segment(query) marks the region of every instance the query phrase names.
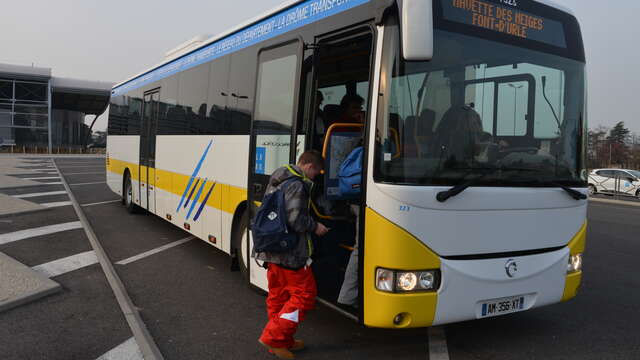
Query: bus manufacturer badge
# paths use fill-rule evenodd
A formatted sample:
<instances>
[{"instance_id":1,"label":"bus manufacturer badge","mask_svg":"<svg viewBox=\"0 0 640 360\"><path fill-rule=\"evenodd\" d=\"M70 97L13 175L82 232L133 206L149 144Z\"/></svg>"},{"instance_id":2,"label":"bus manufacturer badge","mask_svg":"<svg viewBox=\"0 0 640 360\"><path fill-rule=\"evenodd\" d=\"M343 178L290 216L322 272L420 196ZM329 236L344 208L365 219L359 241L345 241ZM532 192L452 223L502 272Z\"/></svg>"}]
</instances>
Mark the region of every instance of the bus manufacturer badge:
<instances>
[{"instance_id":1,"label":"bus manufacturer badge","mask_svg":"<svg viewBox=\"0 0 640 360\"><path fill-rule=\"evenodd\" d=\"M517 272L518 271L517 264L515 261L516 260L510 259L512 260L507 261L506 266L505 264L506 274L511 278L513 278Z\"/></svg>"}]
</instances>

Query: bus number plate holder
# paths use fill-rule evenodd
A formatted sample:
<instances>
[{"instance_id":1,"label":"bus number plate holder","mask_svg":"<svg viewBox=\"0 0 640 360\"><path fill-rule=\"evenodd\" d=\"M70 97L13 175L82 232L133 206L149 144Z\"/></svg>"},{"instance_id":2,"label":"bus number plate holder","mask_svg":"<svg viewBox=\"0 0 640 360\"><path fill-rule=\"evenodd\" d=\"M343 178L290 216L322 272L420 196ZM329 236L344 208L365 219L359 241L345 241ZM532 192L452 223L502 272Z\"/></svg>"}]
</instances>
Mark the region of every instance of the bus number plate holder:
<instances>
[{"instance_id":1,"label":"bus number plate holder","mask_svg":"<svg viewBox=\"0 0 640 360\"><path fill-rule=\"evenodd\" d=\"M523 311L527 309L526 298L525 294L517 296L481 301L478 305L478 318L484 318L498 316Z\"/></svg>"}]
</instances>

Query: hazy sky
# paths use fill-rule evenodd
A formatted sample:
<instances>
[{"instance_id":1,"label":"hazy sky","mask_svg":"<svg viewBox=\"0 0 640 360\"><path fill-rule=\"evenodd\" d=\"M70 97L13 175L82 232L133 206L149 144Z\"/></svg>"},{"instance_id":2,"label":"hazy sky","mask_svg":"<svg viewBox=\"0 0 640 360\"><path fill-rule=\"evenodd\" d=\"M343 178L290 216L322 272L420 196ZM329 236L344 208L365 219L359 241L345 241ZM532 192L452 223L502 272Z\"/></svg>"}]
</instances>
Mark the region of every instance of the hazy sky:
<instances>
[{"instance_id":1,"label":"hazy sky","mask_svg":"<svg viewBox=\"0 0 640 360\"><path fill-rule=\"evenodd\" d=\"M133 0L30 0L5 3L0 29L0 62L5 63L51 67L55 76L118 82L160 62L166 52L183 42L201 34L217 34L243 21L253 17L279 4L283 0L191 0L169 1ZM586 48L589 85L589 116L590 128L601 124L609 126L623 120L631 130L640 133L640 46L640 30L636 17L640 10L640 0L597 1L593 0L555 0L574 10L581 24ZM102 118L95 128L104 129L107 120Z\"/></svg>"}]
</instances>

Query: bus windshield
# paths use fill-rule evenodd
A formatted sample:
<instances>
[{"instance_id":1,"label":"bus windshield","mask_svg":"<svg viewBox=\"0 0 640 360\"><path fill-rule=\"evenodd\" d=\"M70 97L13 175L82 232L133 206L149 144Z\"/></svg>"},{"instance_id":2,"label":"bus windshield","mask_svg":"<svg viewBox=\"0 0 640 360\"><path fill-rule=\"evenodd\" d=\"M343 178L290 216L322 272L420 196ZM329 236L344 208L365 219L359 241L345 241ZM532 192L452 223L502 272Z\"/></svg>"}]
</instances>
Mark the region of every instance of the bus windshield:
<instances>
[{"instance_id":1,"label":"bus windshield","mask_svg":"<svg viewBox=\"0 0 640 360\"><path fill-rule=\"evenodd\" d=\"M376 137L375 181L417 185L455 185L475 178L474 186L547 186L555 185L586 187L583 170L584 140L585 63L544 52L449 31L435 30L434 58L430 61L405 62L401 57L398 26L388 26L385 31L385 46L381 83L385 88L380 100Z\"/></svg>"}]
</instances>

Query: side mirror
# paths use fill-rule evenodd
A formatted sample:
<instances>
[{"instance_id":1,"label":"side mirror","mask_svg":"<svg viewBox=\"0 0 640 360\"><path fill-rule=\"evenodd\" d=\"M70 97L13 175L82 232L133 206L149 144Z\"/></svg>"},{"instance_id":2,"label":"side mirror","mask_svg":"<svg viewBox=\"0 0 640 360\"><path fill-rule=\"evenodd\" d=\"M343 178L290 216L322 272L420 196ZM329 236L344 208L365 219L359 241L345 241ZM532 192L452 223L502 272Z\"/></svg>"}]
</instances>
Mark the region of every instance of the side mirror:
<instances>
[{"instance_id":1,"label":"side mirror","mask_svg":"<svg viewBox=\"0 0 640 360\"><path fill-rule=\"evenodd\" d=\"M402 46L404 59L408 61L418 61L431 60L433 57L434 34L433 23L433 0L402 0L401 5L401 18Z\"/></svg>"}]
</instances>

